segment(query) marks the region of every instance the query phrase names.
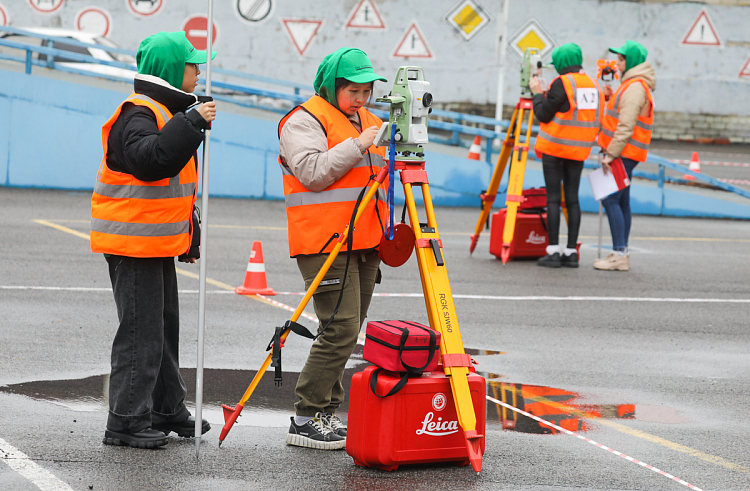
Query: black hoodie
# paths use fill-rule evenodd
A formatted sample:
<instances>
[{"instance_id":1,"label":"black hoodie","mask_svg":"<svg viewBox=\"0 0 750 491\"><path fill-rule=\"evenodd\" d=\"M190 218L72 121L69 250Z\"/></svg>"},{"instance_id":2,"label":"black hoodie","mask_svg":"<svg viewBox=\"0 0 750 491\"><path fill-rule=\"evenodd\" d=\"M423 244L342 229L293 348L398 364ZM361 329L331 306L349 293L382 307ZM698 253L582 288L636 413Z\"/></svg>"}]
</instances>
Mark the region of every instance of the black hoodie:
<instances>
[{"instance_id":1,"label":"black hoodie","mask_svg":"<svg viewBox=\"0 0 750 491\"><path fill-rule=\"evenodd\" d=\"M535 116L541 123L547 123L551 121L558 112L564 113L570 110L570 105L561 79L558 77L552 83L546 95L542 94L536 94L533 98L533 107ZM562 69L560 73L561 76L568 73L577 73L581 71L582 65L572 65Z\"/></svg>"}]
</instances>

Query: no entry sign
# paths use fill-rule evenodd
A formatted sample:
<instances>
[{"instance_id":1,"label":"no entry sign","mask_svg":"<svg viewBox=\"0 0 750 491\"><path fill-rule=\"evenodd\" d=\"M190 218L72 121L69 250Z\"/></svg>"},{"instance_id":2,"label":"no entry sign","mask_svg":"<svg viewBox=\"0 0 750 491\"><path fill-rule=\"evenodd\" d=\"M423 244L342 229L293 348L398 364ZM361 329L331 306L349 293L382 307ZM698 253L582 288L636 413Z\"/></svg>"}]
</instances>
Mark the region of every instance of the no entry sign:
<instances>
[{"instance_id":1,"label":"no entry sign","mask_svg":"<svg viewBox=\"0 0 750 491\"><path fill-rule=\"evenodd\" d=\"M188 18L183 25L183 29L186 33L187 38L196 49L203 50L207 49L207 33L208 21L206 15L195 15ZM214 21L213 28L212 43L215 45L218 35L218 31L216 23Z\"/></svg>"},{"instance_id":2,"label":"no entry sign","mask_svg":"<svg viewBox=\"0 0 750 491\"><path fill-rule=\"evenodd\" d=\"M76 28L79 30L106 37L110 31L111 21L110 15L104 10L94 7L91 7L84 9L77 14L75 21Z\"/></svg>"}]
</instances>

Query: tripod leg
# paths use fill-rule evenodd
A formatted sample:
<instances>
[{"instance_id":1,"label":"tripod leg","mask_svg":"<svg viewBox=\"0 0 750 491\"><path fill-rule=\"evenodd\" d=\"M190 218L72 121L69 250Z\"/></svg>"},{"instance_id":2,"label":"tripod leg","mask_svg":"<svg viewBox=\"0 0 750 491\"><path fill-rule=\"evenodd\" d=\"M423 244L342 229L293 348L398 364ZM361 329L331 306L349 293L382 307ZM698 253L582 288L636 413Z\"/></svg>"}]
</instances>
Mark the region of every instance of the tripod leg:
<instances>
[{"instance_id":1,"label":"tripod leg","mask_svg":"<svg viewBox=\"0 0 750 491\"><path fill-rule=\"evenodd\" d=\"M440 347L445 374L450 377L451 388L457 411L458 421L464 432L470 461L475 471L480 472L482 463L481 446L484 435L478 433L476 429L477 421L468 380L471 357L465 353L461 336L439 236L427 180L424 173L421 182L409 181L402 171L401 175L410 219L416 238L416 252L426 305L431 327L441 332L442 339ZM428 223L422 227L418 217L411 183L420 184Z\"/></svg>"},{"instance_id":2,"label":"tripod leg","mask_svg":"<svg viewBox=\"0 0 750 491\"><path fill-rule=\"evenodd\" d=\"M482 210L475 229L475 234L471 237L470 254L473 253L483 228L489 216L504 172L508 162L514 145L515 139L514 123L519 109L517 106L511 119L511 124L508 128L501 152L496 165L487 190L482 196Z\"/></svg>"},{"instance_id":3,"label":"tripod leg","mask_svg":"<svg viewBox=\"0 0 750 491\"><path fill-rule=\"evenodd\" d=\"M240 401L235 408L223 404L225 424L220 435L220 445L236 421L247 401L254 391L261 379L272 362L272 353L269 353L261 367L256 374ZM316 276L299 305L291 317L291 322L296 322L299 318L342 248L349 233L349 225L347 225L327 259ZM354 226L357 223L388 174L388 167L384 166L381 170L361 202L354 219ZM280 337L282 346L290 332L287 328Z\"/></svg>"},{"instance_id":4,"label":"tripod leg","mask_svg":"<svg viewBox=\"0 0 750 491\"><path fill-rule=\"evenodd\" d=\"M504 265L508 260L510 255L510 248L513 241L518 207L523 199L522 190L533 121L533 107L530 100L522 99L515 127L515 146L511 165L506 203L507 209L503 233L503 241L501 253L501 259ZM528 120L524 142L520 143L520 133L525 110L528 110Z\"/></svg>"}]
</instances>

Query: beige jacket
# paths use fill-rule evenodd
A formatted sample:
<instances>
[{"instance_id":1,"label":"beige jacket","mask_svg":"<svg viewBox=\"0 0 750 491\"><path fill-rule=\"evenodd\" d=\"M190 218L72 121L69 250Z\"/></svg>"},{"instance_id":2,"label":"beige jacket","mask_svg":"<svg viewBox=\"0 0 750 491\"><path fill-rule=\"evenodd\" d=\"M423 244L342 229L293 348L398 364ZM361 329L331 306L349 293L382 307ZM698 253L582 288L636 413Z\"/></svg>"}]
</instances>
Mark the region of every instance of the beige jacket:
<instances>
[{"instance_id":1,"label":"beige jacket","mask_svg":"<svg viewBox=\"0 0 750 491\"><path fill-rule=\"evenodd\" d=\"M615 158L619 157L625 146L632 136L638 116L647 116L650 109L650 105L645 88L640 84L631 84L622 94L620 100L620 116L614 137L606 150L607 154ZM646 61L624 72L621 82L636 78L640 78L644 80L653 92L656 87L656 78L655 71L650 62Z\"/></svg>"},{"instance_id":2,"label":"beige jacket","mask_svg":"<svg viewBox=\"0 0 750 491\"><path fill-rule=\"evenodd\" d=\"M287 121L283 127L280 137L279 149L281 159L290 169L292 173L304 187L314 192L320 192L342 177L363 158L366 150L357 138L349 138L329 150L326 135L317 119L304 110L297 110ZM357 130L361 132L359 116L355 114L350 120Z\"/></svg>"}]
</instances>

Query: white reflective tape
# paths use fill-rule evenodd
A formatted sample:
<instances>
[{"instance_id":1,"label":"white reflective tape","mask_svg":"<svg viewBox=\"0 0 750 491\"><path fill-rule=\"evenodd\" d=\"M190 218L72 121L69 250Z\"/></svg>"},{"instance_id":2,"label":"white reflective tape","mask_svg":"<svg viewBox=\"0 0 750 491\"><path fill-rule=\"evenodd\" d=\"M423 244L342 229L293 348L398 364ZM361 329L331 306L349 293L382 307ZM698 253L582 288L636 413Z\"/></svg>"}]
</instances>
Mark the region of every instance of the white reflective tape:
<instances>
[{"instance_id":1,"label":"white reflective tape","mask_svg":"<svg viewBox=\"0 0 750 491\"><path fill-rule=\"evenodd\" d=\"M253 263L249 262L247 268L247 272L258 273L263 273L265 272L265 268L264 263Z\"/></svg>"}]
</instances>

